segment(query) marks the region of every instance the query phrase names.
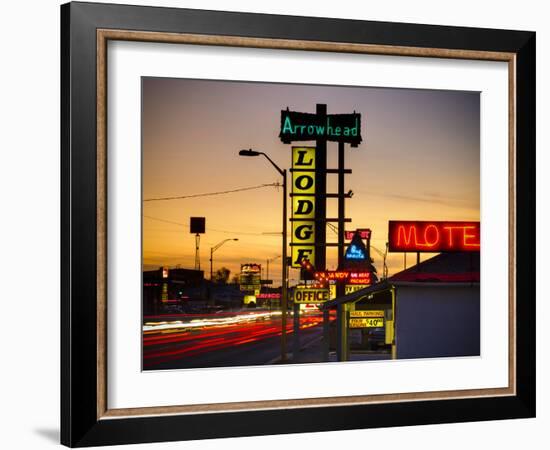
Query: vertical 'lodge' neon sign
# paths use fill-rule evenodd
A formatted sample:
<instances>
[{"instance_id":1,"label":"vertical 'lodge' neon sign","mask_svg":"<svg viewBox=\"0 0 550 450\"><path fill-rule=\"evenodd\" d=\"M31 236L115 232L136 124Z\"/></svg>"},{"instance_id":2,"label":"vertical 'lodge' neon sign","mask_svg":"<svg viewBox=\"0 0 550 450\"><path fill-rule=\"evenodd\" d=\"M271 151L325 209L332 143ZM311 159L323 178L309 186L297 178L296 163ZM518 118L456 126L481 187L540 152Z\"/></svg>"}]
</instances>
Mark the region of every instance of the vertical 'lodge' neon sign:
<instances>
[{"instance_id":1,"label":"vertical 'lodge' neon sign","mask_svg":"<svg viewBox=\"0 0 550 450\"><path fill-rule=\"evenodd\" d=\"M390 252L435 252L480 251L480 222L468 222L426 221L389 221L389 231L388 235Z\"/></svg>"},{"instance_id":2,"label":"vertical 'lodge' neon sign","mask_svg":"<svg viewBox=\"0 0 550 450\"><path fill-rule=\"evenodd\" d=\"M291 267L300 268L302 260L315 261L315 175L316 151L315 147L292 147L292 235L291 246L292 250L291 254L292 258Z\"/></svg>"}]
</instances>

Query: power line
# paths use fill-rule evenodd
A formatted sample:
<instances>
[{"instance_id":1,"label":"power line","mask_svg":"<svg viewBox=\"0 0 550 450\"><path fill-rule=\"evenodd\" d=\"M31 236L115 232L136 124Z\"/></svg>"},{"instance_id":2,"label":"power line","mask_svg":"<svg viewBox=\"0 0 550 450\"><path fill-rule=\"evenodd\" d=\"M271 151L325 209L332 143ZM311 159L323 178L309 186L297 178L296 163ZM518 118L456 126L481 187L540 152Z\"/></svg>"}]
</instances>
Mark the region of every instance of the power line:
<instances>
[{"instance_id":1,"label":"power line","mask_svg":"<svg viewBox=\"0 0 550 450\"><path fill-rule=\"evenodd\" d=\"M158 218L146 215L143 215L144 218L146 218L157 221L167 223L176 225L181 226L185 226L183 227L189 228L189 226L190 225L181 223L163 219Z\"/></svg>"},{"instance_id":2,"label":"power line","mask_svg":"<svg viewBox=\"0 0 550 450\"><path fill-rule=\"evenodd\" d=\"M243 235L258 236L264 236L264 233L243 232L239 231L222 230L208 227L208 230L222 233L231 234ZM189 229L189 225L187 224L177 222L145 215L143 217L148 219L166 223L185 227Z\"/></svg>"},{"instance_id":3,"label":"power line","mask_svg":"<svg viewBox=\"0 0 550 450\"><path fill-rule=\"evenodd\" d=\"M231 190L222 191L207 193L194 194L182 196L165 197L144 199L143 202L162 201L183 199L200 197L220 195L232 193L258 189L271 186L278 187L283 186L279 183L272 183L268 184L264 184L248 187L239 188Z\"/></svg>"}]
</instances>

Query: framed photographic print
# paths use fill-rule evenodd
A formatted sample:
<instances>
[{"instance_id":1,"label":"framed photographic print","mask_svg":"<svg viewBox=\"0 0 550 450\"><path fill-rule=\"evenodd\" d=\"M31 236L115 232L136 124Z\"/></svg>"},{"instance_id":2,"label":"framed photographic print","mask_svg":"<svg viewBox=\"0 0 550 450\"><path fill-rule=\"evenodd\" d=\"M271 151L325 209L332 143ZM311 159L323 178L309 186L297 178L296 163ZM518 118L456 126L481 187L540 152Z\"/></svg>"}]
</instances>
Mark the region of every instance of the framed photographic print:
<instances>
[{"instance_id":1,"label":"framed photographic print","mask_svg":"<svg viewBox=\"0 0 550 450\"><path fill-rule=\"evenodd\" d=\"M535 413L535 174L535 33L531 32L70 2L61 7L62 105L62 443L71 447L532 417Z\"/></svg>"}]
</instances>

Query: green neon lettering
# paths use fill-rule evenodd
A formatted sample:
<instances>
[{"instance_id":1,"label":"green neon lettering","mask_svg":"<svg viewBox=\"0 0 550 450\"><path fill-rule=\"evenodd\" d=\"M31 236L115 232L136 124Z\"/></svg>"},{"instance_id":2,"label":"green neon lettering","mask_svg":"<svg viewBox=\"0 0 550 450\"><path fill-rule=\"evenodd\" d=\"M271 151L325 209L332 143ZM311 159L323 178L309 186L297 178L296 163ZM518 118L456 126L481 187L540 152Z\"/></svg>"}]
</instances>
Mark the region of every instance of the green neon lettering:
<instances>
[{"instance_id":1,"label":"green neon lettering","mask_svg":"<svg viewBox=\"0 0 550 450\"><path fill-rule=\"evenodd\" d=\"M333 133L333 129L330 125L330 118L327 118L327 133L328 135L332 135Z\"/></svg>"},{"instance_id":2,"label":"green neon lettering","mask_svg":"<svg viewBox=\"0 0 550 450\"><path fill-rule=\"evenodd\" d=\"M285 119L283 126L283 130L282 132L283 134L286 133L294 134L295 132L292 126L291 121L289 116L288 115Z\"/></svg>"},{"instance_id":3,"label":"green neon lettering","mask_svg":"<svg viewBox=\"0 0 550 450\"><path fill-rule=\"evenodd\" d=\"M351 131L351 135L355 137L358 136L359 120L357 116L355 122L355 127L353 127Z\"/></svg>"}]
</instances>

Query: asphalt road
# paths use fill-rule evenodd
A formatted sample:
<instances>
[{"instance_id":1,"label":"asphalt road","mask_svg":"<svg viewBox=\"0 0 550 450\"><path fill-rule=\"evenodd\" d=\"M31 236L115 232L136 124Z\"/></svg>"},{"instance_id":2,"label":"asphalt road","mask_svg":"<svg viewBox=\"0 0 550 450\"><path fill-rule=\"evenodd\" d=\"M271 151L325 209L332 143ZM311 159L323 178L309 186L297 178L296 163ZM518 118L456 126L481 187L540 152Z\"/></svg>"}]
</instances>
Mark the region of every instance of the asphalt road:
<instances>
[{"instance_id":1,"label":"asphalt road","mask_svg":"<svg viewBox=\"0 0 550 450\"><path fill-rule=\"evenodd\" d=\"M276 363L280 355L281 335L281 318L280 313L266 311L246 312L239 313L200 315L157 316L146 318L143 329L143 370L220 367L260 365ZM313 315L309 314L301 317L300 324L300 343L302 347L320 339L322 335L322 314ZM293 329L292 316L288 315L287 330L288 351L292 350Z\"/></svg>"}]
</instances>

